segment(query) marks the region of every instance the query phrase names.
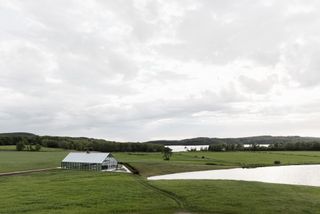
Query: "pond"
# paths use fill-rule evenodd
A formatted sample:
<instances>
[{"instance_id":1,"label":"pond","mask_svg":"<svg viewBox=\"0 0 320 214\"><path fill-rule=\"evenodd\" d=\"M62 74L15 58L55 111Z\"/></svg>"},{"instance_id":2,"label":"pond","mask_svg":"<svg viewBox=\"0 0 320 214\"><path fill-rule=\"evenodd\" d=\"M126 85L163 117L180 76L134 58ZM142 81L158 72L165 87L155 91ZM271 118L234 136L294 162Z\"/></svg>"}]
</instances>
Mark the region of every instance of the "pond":
<instances>
[{"instance_id":1,"label":"pond","mask_svg":"<svg viewBox=\"0 0 320 214\"><path fill-rule=\"evenodd\" d=\"M168 147L172 149L172 152L183 152L193 150L199 151L203 150L207 150L209 147L209 145L167 145L164 147ZM271 144L257 144L257 146L262 147L267 147ZM252 144L243 144L244 148L247 148L252 147Z\"/></svg>"},{"instance_id":2,"label":"pond","mask_svg":"<svg viewBox=\"0 0 320 214\"><path fill-rule=\"evenodd\" d=\"M198 151L203 150L207 150L209 146L210 145L167 145L164 147L168 147L173 150L171 151L174 152L182 152L190 150L194 150Z\"/></svg>"},{"instance_id":3,"label":"pond","mask_svg":"<svg viewBox=\"0 0 320 214\"><path fill-rule=\"evenodd\" d=\"M270 144L255 144L259 147L267 147L265 148L269 147ZM252 147L252 144L243 144L243 147L246 148Z\"/></svg>"},{"instance_id":4,"label":"pond","mask_svg":"<svg viewBox=\"0 0 320 214\"><path fill-rule=\"evenodd\" d=\"M288 166L282 166L264 167L245 169L240 168L219 170L200 171L194 172L178 173L158 176L154 176L147 178L150 180L171 180L190 179L199 180L197 179L216 180L233 180L254 181L272 183L288 184L301 185L316 186L320 186L320 165L292 165Z\"/></svg>"}]
</instances>

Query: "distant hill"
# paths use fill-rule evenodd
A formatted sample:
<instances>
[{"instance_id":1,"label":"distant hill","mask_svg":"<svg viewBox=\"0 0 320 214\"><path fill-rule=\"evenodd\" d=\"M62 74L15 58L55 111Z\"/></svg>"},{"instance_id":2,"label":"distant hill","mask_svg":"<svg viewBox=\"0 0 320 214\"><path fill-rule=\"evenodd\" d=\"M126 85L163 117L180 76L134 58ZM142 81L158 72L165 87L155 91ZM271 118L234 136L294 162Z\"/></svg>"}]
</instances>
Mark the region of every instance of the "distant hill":
<instances>
[{"instance_id":1,"label":"distant hill","mask_svg":"<svg viewBox=\"0 0 320 214\"><path fill-rule=\"evenodd\" d=\"M15 132L11 133L0 133L0 145L14 145L22 138L27 138L31 141L35 141L36 143L40 143L46 146L73 149L82 149L83 145L92 144L97 144L109 145L111 148L118 144L118 150L120 150L126 145L134 150L136 146L140 147L139 142L122 142L110 141L102 139L89 138L85 137L78 137L56 136L39 136L35 134L31 133L23 132ZM204 137L192 138L180 140L158 140L143 142L142 144L146 146L151 148L151 144L155 146L172 145L202 145L225 144L263 144L286 143L305 143L312 142L320 143L320 138L312 137L288 136L276 136L267 135L263 136L244 137L238 138L212 138ZM150 149L153 150L154 148Z\"/></svg>"},{"instance_id":2,"label":"distant hill","mask_svg":"<svg viewBox=\"0 0 320 214\"><path fill-rule=\"evenodd\" d=\"M83 137L54 136L39 136L31 133L19 132L13 133L0 133L0 145L17 145L17 143L22 142L28 145L38 145L46 147L55 148L61 148L71 150L86 151L88 150L104 152L161 152L164 146L159 144L142 143L134 142L122 142L110 141L103 139L99 139Z\"/></svg>"},{"instance_id":3,"label":"distant hill","mask_svg":"<svg viewBox=\"0 0 320 214\"><path fill-rule=\"evenodd\" d=\"M20 132L13 132L11 133L0 133L0 137L34 137L38 135L32 134L34 133Z\"/></svg>"},{"instance_id":4,"label":"distant hill","mask_svg":"<svg viewBox=\"0 0 320 214\"><path fill-rule=\"evenodd\" d=\"M320 138L311 137L289 136L271 136L268 135L264 136L243 137L239 138L212 138L202 137L194 138L179 140L158 140L145 142L148 143L164 145L204 145L219 144L223 143L230 144L263 144L284 143L313 142L320 142Z\"/></svg>"}]
</instances>

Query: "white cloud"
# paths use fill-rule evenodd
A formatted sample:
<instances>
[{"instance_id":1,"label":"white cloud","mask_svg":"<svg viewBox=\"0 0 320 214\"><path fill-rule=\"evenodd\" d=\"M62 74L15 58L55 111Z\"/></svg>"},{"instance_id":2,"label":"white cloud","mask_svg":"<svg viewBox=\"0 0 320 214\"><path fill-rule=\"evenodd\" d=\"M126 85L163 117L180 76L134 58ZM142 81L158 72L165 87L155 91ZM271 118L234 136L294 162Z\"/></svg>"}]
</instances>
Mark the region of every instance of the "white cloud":
<instances>
[{"instance_id":1,"label":"white cloud","mask_svg":"<svg viewBox=\"0 0 320 214\"><path fill-rule=\"evenodd\" d=\"M319 101L316 97L320 89L320 77L318 57L320 49L319 12L320 4L316 1L264 1L248 0L239 2L235 0L219 1L206 0L170 1L129 0L111 1L37 1L1 0L0 8L0 129L4 131L27 131L43 134L99 137L120 140L146 140L160 138L179 138L201 136L238 136L262 134L318 135L317 124L320 120Z\"/></svg>"}]
</instances>

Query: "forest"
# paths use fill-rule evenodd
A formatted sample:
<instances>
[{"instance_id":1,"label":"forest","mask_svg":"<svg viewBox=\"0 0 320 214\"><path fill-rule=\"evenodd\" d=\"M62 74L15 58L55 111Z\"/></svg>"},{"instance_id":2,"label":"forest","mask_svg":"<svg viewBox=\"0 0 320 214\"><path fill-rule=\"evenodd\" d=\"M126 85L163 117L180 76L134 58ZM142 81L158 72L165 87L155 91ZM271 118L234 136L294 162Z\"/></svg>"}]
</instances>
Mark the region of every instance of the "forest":
<instances>
[{"instance_id":1,"label":"forest","mask_svg":"<svg viewBox=\"0 0 320 214\"><path fill-rule=\"evenodd\" d=\"M17 145L20 141L27 142L26 145L34 146L38 145L51 148L60 148L72 150L85 151L118 152L162 152L165 145L209 145L208 151L320 151L320 138L293 136L262 136L238 138L207 138L203 137L179 140L163 140L143 142L120 142L101 139L82 137L52 136L41 136L29 133L4 133L0 135L0 145Z\"/></svg>"},{"instance_id":2,"label":"forest","mask_svg":"<svg viewBox=\"0 0 320 214\"><path fill-rule=\"evenodd\" d=\"M0 135L0 145L16 145L23 141L28 145L40 145L44 147L55 148L60 148L72 150L85 151L89 150L89 151L112 152L159 152L163 151L164 145L142 143L136 142L124 142L108 141L103 139L99 139L82 137L72 137L50 136L39 136L34 134L28 133L5 133Z\"/></svg>"}]
</instances>

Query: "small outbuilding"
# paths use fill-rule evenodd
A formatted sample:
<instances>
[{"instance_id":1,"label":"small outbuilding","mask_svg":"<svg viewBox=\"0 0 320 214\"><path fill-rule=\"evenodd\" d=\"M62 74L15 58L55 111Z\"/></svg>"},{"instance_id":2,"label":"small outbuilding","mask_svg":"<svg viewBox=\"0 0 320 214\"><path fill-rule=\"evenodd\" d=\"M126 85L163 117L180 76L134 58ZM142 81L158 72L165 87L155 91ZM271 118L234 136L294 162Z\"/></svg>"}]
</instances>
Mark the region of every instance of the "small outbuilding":
<instances>
[{"instance_id":1,"label":"small outbuilding","mask_svg":"<svg viewBox=\"0 0 320 214\"><path fill-rule=\"evenodd\" d=\"M111 153L89 152L71 152L62 160L61 164L61 168L64 169L68 169L89 170L93 170L97 171L108 170L112 170L116 169L118 164L117 160L113 157Z\"/></svg>"}]
</instances>

